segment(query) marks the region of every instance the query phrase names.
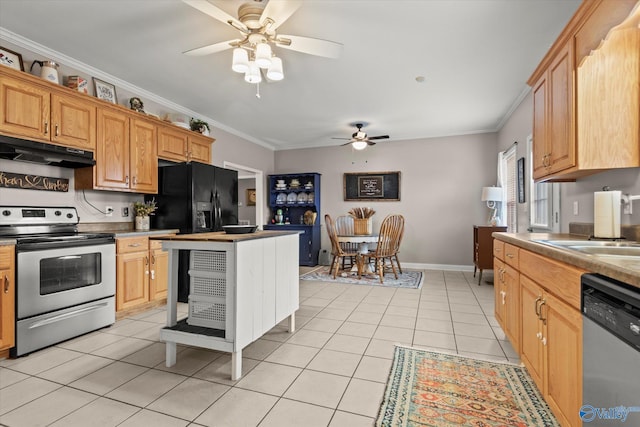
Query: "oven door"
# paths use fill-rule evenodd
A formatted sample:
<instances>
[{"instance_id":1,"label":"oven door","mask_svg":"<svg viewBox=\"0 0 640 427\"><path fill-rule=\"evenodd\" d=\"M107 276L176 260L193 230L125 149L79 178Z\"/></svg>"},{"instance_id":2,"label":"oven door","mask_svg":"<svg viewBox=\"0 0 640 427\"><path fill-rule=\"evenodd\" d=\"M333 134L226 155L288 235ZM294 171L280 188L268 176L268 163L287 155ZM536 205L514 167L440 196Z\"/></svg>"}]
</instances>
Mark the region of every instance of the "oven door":
<instances>
[{"instance_id":1,"label":"oven door","mask_svg":"<svg viewBox=\"0 0 640 427\"><path fill-rule=\"evenodd\" d=\"M116 266L115 243L22 251L18 250L16 260L16 298L17 318L20 319L61 309L115 295L115 276Z\"/></svg>"}]
</instances>

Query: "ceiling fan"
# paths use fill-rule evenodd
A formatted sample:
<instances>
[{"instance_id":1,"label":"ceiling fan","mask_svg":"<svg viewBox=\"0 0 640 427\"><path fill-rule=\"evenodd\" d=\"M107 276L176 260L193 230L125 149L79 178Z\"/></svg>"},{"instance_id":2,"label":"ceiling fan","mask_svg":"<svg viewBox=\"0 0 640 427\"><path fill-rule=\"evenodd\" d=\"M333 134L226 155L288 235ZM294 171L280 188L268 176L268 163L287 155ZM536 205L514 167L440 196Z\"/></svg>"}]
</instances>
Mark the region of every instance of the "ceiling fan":
<instances>
[{"instance_id":1,"label":"ceiling fan","mask_svg":"<svg viewBox=\"0 0 640 427\"><path fill-rule=\"evenodd\" d=\"M354 149L361 150L367 147L368 145L371 146L377 143L372 141L374 140L389 139L389 135L384 135L374 136L368 137L366 133L362 131L364 124L362 123L354 123L353 125L357 128L357 132L353 133L351 138L344 138L334 137L331 139L339 139L348 140L348 142L340 146L352 144Z\"/></svg>"},{"instance_id":2,"label":"ceiling fan","mask_svg":"<svg viewBox=\"0 0 640 427\"><path fill-rule=\"evenodd\" d=\"M271 80L281 80L284 76L282 69L282 61L273 55L271 48L275 46L308 54L330 58L338 58L342 51L343 45L337 42L301 36L279 34L275 31L300 7L302 2L298 0L279 0L269 1L257 0L242 4L238 9L238 19L232 16L205 0L181 0L186 4L234 28L240 32L240 38L220 42L185 51L185 55L201 56L215 53L234 48L232 70L239 72L244 72L246 81L250 83L257 83L261 80L259 68L267 69L267 77Z\"/></svg>"}]
</instances>

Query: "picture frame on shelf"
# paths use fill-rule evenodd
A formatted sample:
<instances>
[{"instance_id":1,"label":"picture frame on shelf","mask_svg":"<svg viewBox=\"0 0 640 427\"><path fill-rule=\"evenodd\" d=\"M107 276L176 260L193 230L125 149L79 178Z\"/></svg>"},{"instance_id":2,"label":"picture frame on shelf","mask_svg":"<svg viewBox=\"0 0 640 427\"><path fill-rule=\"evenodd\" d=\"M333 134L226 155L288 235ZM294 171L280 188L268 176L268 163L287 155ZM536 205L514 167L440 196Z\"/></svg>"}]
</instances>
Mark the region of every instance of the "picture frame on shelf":
<instances>
[{"instance_id":1,"label":"picture frame on shelf","mask_svg":"<svg viewBox=\"0 0 640 427\"><path fill-rule=\"evenodd\" d=\"M93 77L95 96L99 99L115 104L117 103L116 89L114 85L94 77Z\"/></svg>"},{"instance_id":2,"label":"picture frame on shelf","mask_svg":"<svg viewBox=\"0 0 640 427\"><path fill-rule=\"evenodd\" d=\"M4 65L19 71L24 71L24 65L22 55L18 53L4 47L0 46L0 64Z\"/></svg>"},{"instance_id":3,"label":"picture frame on shelf","mask_svg":"<svg viewBox=\"0 0 640 427\"><path fill-rule=\"evenodd\" d=\"M247 206L256 206L256 189L248 189L247 188L246 193Z\"/></svg>"}]
</instances>

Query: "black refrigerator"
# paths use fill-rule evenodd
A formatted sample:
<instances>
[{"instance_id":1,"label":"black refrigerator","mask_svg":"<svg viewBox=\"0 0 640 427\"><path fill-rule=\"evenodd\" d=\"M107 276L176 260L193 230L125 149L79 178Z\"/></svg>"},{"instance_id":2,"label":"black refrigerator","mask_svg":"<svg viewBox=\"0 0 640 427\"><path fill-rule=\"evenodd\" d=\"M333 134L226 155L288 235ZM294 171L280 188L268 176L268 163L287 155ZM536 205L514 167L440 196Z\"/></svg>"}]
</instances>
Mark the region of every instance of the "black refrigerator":
<instances>
[{"instance_id":1,"label":"black refrigerator","mask_svg":"<svg viewBox=\"0 0 640 427\"><path fill-rule=\"evenodd\" d=\"M221 231L224 225L238 225L238 175L236 171L196 162L191 162L160 167L158 177L158 195L145 195L146 202L155 198L158 207L155 214L151 216L151 226L155 229L179 229L180 234L199 233ZM178 301L188 302L189 286L189 251L180 251Z\"/></svg>"}]
</instances>

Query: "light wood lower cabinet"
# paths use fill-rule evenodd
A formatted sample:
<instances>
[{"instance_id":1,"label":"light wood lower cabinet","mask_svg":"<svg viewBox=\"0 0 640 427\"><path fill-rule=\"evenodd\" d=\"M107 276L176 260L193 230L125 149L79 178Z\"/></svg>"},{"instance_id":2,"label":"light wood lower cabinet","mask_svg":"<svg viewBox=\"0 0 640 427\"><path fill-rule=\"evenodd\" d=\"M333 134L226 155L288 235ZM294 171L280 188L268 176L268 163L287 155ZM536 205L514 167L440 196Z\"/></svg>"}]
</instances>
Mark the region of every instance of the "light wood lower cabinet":
<instances>
[{"instance_id":1,"label":"light wood lower cabinet","mask_svg":"<svg viewBox=\"0 0 640 427\"><path fill-rule=\"evenodd\" d=\"M582 404L582 317L580 311L580 276L585 271L545 257L500 241L494 253L504 259L494 258L494 264L497 274L495 283L495 314L506 335L558 420L564 426L580 426L579 409Z\"/></svg>"},{"instance_id":2,"label":"light wood lower cabinet","mask_svg":"<svg viewBox=\"0 0 640 427\"><path fill-rule=\"evenodd\" d=\"M116 312L138 308L150 302L159 301L167 298L168 274L168 252L163 250L161 240L151 240L146 236L137 237L117 238L117 270L116 293Z\"/></svg>"},{"instance_id":3,"label":"light wood lower cabinet","mask_svg":"<svg viewBox=\"0 0 640 427\"><path fill-rule=\"evenodd\" d=\"M14 246L0 246L0 357L5 349L7 350L15 345L15 265Z\"/></svg>"}]
</instances>

